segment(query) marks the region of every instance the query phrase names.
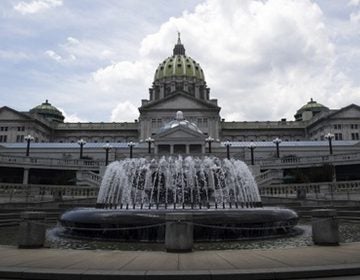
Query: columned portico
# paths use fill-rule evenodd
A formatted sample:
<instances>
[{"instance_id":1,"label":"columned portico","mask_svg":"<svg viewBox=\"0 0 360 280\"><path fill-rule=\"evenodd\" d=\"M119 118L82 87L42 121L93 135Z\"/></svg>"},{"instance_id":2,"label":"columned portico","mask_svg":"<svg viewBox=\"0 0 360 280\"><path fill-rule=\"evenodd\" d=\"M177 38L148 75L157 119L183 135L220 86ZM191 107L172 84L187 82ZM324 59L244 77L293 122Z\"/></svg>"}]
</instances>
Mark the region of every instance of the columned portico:
<instances>
[{"instance_id":1,"label":"columned portico","mask_svg":"<svg viewBox=\"0 0 360 280\"><path fill-rule=\"evenodd\" d=\"M154 136L155 153L160 155L163 154L169 154L173 155L184 154L199 154L205 152L205 136L199 128L195 124L185 120L182 112L178 111L176 115L176 119L166 124L160 129L160 133Z\"/></svg>"}]
</instances>

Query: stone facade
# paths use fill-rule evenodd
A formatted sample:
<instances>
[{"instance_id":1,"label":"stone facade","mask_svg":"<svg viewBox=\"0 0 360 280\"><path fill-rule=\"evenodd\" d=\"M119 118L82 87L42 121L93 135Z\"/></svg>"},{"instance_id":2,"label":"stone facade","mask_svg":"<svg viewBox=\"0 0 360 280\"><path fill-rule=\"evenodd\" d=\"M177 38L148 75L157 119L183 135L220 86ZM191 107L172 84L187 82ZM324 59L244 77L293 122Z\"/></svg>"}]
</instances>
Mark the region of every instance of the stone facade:
<instances>
[{"instance_id":1,"label":"stone facade","mask_svg":"<svg viewBox=\"0 0 360 280\"><path fill-rule=\"evenodd\" d=\"M175 113L179 110L183 111L186 120L195 124L202 131L203 135L199 135L198 140L202 142L202 148L193 146L194 151L203 151L204 139L211 136L216 142L229 140L245 142L252 141L271 141L278 136L284 141L324 140L324 135L330 132L334 134L335 140L359 140L360 128L360 106L352 104L340 109L332 110L312 100L299 109L295 115L295 121L288 121L284 119L279 121L249 121L228 122L221 118L218 104L216 99L211 99L210 90L206 85L204 73L199 64L193 59L185 54L185 49L179 38L171 57L166 58L157 68L152 86L149 91L149 100L143 100L139 110L140 114L138 119L134 122L117 122L109 123L105 122L87 123L64 123L62 114L47 101L26 112L20 112L6 106L0 108L0 143L16 143L25 142L24 137L29 134L34 137L34 142L67 143L74 143L81 139L95 143L114 143L143 142L150 137L155 139L159 143L163 143L170 135L159 133L162 127L174 119ZM192 147L186 146L186 151L190 151ZM189 141L186 137L180 141Z\"/></svg>"}]
</instances>

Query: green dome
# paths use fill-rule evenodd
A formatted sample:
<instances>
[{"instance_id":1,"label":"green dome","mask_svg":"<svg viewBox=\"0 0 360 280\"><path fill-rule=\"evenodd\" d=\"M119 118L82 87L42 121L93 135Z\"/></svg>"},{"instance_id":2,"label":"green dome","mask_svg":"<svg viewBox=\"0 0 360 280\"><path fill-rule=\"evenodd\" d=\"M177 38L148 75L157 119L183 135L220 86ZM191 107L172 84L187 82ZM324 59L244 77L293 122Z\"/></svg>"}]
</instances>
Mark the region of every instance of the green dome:
<instances>
[{"instance_id":1,"label":"green dome","mask_svg":"<svg viewBox=\"0 0 360 280\"><path fill-rule=\"evenodd\" d=\"M315 101L311 98L309 102L303 106L296 112L295 117L296 120L302 120L302 113L306 111L310 111L315 115L323 111L328 111L329 109L329 108Z\"/></svg>"},{"instance_id":2,"label":"green dome","mask_svg":"<svg viewBox=\"0 0 360 280\"><path fill-rule=\"evenodd\" d=\"M190 57L185 55L185 49L180 39L180 33L179 35L177 43L174 48L173 52L173 56L167 58L161 63L159 65L155 72L154 81L160 80L165 78L176 77L184 77L195 78L199 80L205 80L203 71L199 64L195 60Z\"/></svg>"},{"instance_id":3,"label":"green dome","mask_svg":"<svg viewBox=\"0 0 360 280\"><path fill-rule=\"evenodd\" d=\"M154 80L159 80L165 78L174 77L183 77L196 78L200 80L205 80L203 71L199 64L194 60L192 58L182 54L174 55L166 59L160 64L156 70Z\"/></svg>"},{"instance_id":4,"label":"green dome","mask_svg":"<svg viewBox=\"0 0 360 280\"><path fill-rule=\"evenodd\" d=\"M58 122L62 122L64 121L64 117L61 111L59 111L56 107L52 106L47 100L43 103L35 107L30 110L30 113L36 113L42 116L51 121Z\"/></svg>"}]
</instances>

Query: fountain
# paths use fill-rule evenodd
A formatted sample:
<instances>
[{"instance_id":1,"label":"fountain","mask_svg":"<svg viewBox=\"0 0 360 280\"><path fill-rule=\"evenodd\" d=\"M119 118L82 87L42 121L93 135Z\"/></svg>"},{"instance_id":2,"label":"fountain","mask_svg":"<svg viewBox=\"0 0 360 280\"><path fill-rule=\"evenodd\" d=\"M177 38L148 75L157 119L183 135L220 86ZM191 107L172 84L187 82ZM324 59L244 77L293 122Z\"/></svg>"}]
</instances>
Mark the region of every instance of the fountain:
<instances>
[{"instance_id":1,"label":"fountain","mask_svg":"<svg viewBox=\"0 0 360 280\"><path fill-rule=\"evenodd\" d=\"M111 240L132 241L145 241L162 242L165 237L165 223L168 215L187 215L188 222L193 226L193 235L195 241L212 240L231 240L261 238L280 235L289 233L296 224L298 219L296 213L288 209L268 208L263 208L256 183L249 169L245 163L239 160L220 159L215 157L194 158L189 156L185 158L179 157L164 157L158 160L148 160L144 158L128 159L114 162L107 167L98 195L96 208L81 208L72 210L63 214L60 221L65 236Z\"/></svg>"}]
</instances>

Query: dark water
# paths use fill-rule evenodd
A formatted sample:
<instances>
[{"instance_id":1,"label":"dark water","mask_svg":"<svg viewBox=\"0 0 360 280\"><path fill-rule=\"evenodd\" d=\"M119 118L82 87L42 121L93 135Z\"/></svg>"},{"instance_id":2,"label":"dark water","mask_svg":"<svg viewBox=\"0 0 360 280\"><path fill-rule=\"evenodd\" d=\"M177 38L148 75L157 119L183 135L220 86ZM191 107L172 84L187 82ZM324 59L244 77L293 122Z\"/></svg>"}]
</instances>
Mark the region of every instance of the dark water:
<instances>
[{"instance_id":1,"label":"dark water","mask_svg":"<svg viewBox=\"0 0 360 280\"><path fill-rule=\"evenodd\" d=\"M286 248L292 248L296 247L309 246L313 245L311 235L310 221L302 220L296 228L299 234L291 237L283 237L264 240L231 241L223 242L200 242L194 244L194 250L212 250L235 249L263 249ZM107 250L129 250L152 251L165 251L163 243L140 243L118 242L110 242L87 240L81 240L58 237L56 234L57 229L53 225L49 225L47 233L46 247L53 248L94 250L98 249ZM360 222L353 223L346 221L340 221L339 226L341 243L360 242ZM18 226L14 227L8 227L0 228L0 245L17 245L17 236Z\"/></svg>"}]
</instances>

